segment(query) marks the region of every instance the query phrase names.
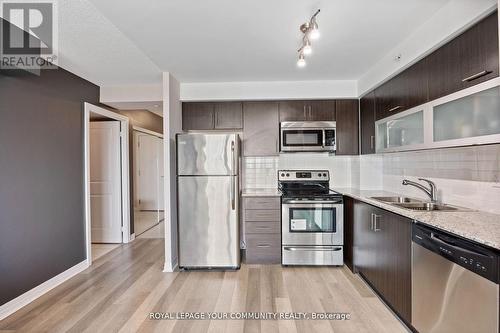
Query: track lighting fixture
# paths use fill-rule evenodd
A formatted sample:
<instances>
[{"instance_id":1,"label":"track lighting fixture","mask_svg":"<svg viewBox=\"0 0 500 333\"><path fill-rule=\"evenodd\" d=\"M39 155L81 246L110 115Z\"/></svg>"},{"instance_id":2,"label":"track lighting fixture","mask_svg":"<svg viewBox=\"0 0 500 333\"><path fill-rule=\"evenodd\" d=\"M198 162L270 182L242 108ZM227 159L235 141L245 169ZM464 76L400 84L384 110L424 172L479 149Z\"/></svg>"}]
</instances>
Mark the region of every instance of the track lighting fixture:
<instances>
[{"instance_id":1,"label":"track lighting fixture","mask_svg":"<svg viewBox=\"0 0 500 333\"><path fill-rule=\"evenodd\" d=\"M299 54L299 58L297 62L297 66L300 67L305 67L306 63L305 58L303 53L302 52Z\"/></svg>"},{"instance_id":2,"label":"track lighting fixture","mask_svg":"<svg viewBox=\"0 0 500 333\"><path fill-rule=\"evenodd\" d=\"M305 55L310 55L312 52L312 48L310 40L314 40L319 38L319 30L316 18L320 11L319 8L314 14L309 21L301 25L300 28L301 31L304 35L302 39L302 46L298 49L299 54L299 58L297 64L300 67L304 67L306 64L305 59Z\"/></svg>"}]
</instances>

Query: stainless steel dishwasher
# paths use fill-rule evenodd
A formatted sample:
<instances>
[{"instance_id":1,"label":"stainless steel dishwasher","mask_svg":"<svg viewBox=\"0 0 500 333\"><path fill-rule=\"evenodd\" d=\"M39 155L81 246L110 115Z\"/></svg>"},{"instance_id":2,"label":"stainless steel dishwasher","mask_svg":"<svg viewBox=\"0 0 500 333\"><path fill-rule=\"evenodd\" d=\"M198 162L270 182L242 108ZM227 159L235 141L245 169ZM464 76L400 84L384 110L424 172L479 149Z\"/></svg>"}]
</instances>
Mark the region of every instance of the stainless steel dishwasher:
<instances>
[{"instance_id":1,"label":"stainless steel dishwasher","mask_svg":"<svg viewBox=\"0 0 500 333\"><path fill-rule=\"evenodd\" d=\"M412 325L420 333L490 333L499 331L499 284L498 255L492 250L443 232L414 223L412 230Z\"/></svg>"}]
</instances>

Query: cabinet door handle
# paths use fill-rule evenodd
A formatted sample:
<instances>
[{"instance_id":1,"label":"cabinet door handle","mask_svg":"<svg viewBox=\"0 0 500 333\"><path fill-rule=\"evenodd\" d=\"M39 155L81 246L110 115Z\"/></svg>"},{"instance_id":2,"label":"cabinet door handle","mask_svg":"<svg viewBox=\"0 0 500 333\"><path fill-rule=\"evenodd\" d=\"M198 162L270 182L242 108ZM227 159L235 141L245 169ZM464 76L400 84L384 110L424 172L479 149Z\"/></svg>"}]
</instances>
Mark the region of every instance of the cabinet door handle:
<instances>
[{"instance_id":1,"label":"cabinet door handle","mask_svg":"<svg viewBox=\"0 0 500 333\"><path fill-rule=\"evenodd\" d=\"M371 213L371 217L370 230L372 230L373 232L374 228L374 215L375 214Z\"/></svg>"},{"instance_id":2,"label":"cabinet door handle","mask_svg":"<svg viewBox=\"0 0 500 333\"><path fill-rule=\"evenodd\" d=\"M270 229L270 227L268 226L256 226L257 229Z\"/></svg>"},{"instance_id":3,"label":"cabinet door handle","mask_svg":"<svg viewBox=\"0 0 500 333\"><path fill-rule=\"evenodd\" d=\"M371 149L374 149L374 142L375 136L372 135L370 138L370 145Z\"/></svg>"},{"instance_id":4,"label":"cabinet door handle","mask_svg":"<svg viewBox=\"0 0 500 333\"><path fill-rule=\"evenodd\" d=\"M267 248L272 247L268 244L258 244L257 247L260 248Z\"/></svg>"},{"instance_id":5,"label":"cabinet door handle","mask_svg":"<svg viewBox=\"0 0 500 333\"><path fill-rule=\"evenodd\" d=\"M403 107L400 105L397 106L392 108L387 111L392 112L393 112Z\"/></svg>"},{"instance_id":6,"label":"cabinet door handle","mask_svg":"<svg viewBox=\"0 0 500 333\"><path fill-rule=\"evenodd\" d=\"M492 72L490 71L484 70L482 71L477 73L463 79L462 78L462 82L469 82L484 76Z\"/></svg>"},{"instance_id":7,"label":"cabinet door handle","mask_svg":"<svg viewBox=\"0 0 500 333\"><path fill-rule=\"evenodd\" d=\"M378 219L382 216L374 214L373 213L374 219L373 217L374 225L374 229L372 229L376 232L377 232L381 231L381 227L380 229L378 225Z\"/></svg>"},{"instance_id":8,"label":"cabinet door handle","mask_svg":"<svg viewBox=\"0 0 500 333\"><path fill-rule=\"evenodd\" d=\"M303 107L304 112L303 110L304 114L304 119L307 119L307 115L306 106L305 104Z\"/></svg>"},{"instance_id":9,"label":"cabinet door handle","mask_svg":"<svg viewBox=\"0 0 500 333\"><path fill-rule=\"evenodd\" d=\"M312 119L312 106L309 105L308 107L309 109L309 118Z\"/></svg>"}]
</instances>

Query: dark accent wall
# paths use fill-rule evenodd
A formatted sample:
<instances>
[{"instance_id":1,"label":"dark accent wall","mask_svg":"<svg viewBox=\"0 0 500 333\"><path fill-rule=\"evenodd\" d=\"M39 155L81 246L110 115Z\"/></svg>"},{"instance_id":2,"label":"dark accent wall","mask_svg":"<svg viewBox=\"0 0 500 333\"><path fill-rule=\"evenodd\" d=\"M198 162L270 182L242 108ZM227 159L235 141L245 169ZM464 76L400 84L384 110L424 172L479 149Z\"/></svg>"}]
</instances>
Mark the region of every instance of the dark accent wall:
<instances>
[{"instance_id":1,"label":"dark accent wall","mask_svg":"<svg viewBox=\"0 0 500 333\"><path fill-rule=\"evenodd\" d=\"M83 102L99 103L99 87L63 69L42 71L39 76L20 71L0 72L0 306L86 259L85 245L83 157Z\"/></svg>"}]
</instances>

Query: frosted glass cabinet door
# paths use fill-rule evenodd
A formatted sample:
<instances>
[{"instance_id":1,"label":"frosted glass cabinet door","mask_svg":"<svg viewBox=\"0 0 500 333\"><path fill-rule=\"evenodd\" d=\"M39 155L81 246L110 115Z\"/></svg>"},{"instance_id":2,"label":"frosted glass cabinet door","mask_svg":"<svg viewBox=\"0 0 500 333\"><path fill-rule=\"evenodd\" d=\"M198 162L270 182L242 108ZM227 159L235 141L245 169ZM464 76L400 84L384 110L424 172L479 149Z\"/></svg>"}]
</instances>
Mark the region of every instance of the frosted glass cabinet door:
<instances>
[{"instance_id":1,"label":"frosted glass cabinet door","mask_svg":"<svg viewBox=\"0 0 500 333\"><path fill-rule=\"evenodd\" d=\"M381 150L389 148L394 148L418 144L422 144L424 139L423 118L423 111L419 111L396 119L389 120L383 123L378 124L377 129L377 150Z\"/></svg>"},{"instance_id":2,"label":"frosted glass cabinet door","mask_svg":"<svg viewBox=\"0 0 500 333\"><path fill-rule=\"evenodd\" d=\"M496 134L500 134L500 87L495 87L450 102L435 106L433 110L433 130L434 142L439 141L465 138Z\"/></svg>"}]
</instances>

